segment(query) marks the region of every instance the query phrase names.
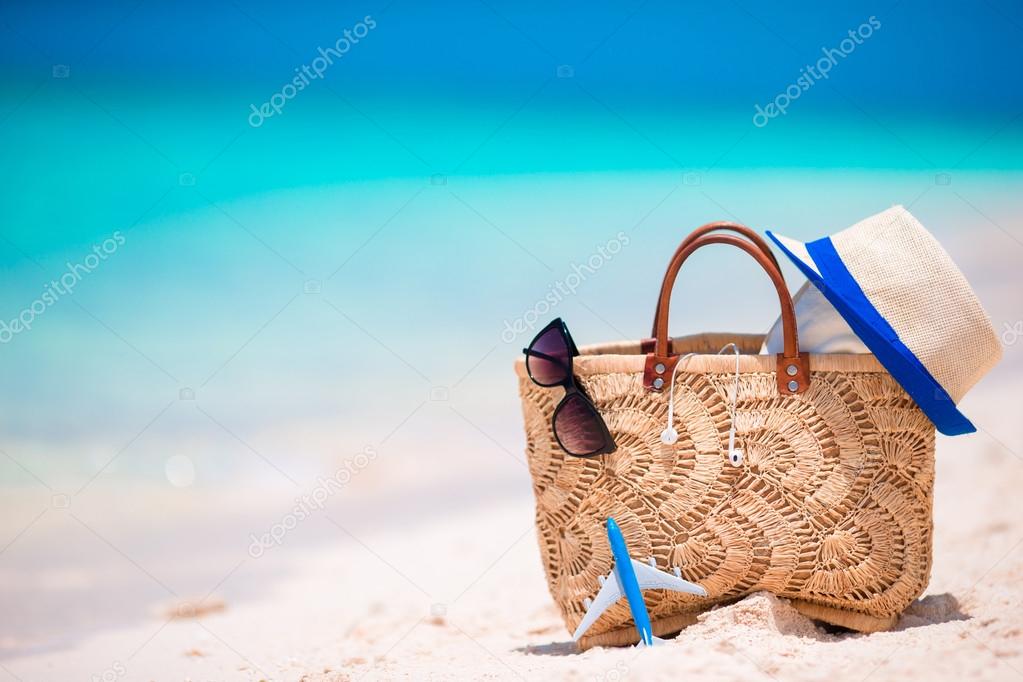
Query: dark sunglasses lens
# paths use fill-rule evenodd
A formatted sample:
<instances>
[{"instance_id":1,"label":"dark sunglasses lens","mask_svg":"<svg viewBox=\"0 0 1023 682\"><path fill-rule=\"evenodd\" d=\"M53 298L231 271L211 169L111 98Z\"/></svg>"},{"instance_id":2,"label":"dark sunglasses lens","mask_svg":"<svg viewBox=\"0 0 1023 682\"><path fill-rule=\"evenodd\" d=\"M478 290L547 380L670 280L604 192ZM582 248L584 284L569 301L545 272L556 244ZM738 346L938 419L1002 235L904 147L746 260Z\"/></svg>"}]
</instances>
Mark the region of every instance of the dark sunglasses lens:
<instances>
[{"instance_id":1,"label":"dark sunglasses lens","mask_svg":"<svg viewBox=\"0 0 1023 682\"><path fill-rule=\"evenodd\" d=\"M562 446L569 454L577 456L587 456L602 451L608 444L599 413L587 400L577 393L568 395L555 415L553 425L555 433Z\"/></svg>"},{"instance_id":2,"label":"dark sunglasses lens","mask_svg":"<svg viewBox=\"0 0 1023 682\"><path fill-rule=\"evenodd\" d=\"M530 376L539 384L545 386L552 386L562 384L567 380L570 370L570 353L565 337L558 328L552 327L538 336L529 347L530 350L551 358L550 360L531 353L527 353L527 364Z\"/></svg>"}]
</instances>

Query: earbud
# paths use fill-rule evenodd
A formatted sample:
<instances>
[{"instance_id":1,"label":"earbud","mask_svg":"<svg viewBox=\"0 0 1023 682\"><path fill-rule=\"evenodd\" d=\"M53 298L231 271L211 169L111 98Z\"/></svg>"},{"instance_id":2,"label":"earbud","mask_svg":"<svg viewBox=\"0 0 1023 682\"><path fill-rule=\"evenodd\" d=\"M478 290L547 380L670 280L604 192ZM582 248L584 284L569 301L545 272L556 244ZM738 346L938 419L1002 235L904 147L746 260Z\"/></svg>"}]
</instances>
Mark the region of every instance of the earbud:
<instances>
[{"instance_id":1,"label":"earbud","mask_svg":"<svg viewBox=\"0 0 1023 682\"><path fill-rule=\"evenodd\" d=\"M673 426L674 414L674 390L675 382L678 370L694 353L688 353L680 357L672 372L668 398L667 420L666 427L662 432L660 436L661 442L667 445L673 445L678 441L679 435Z\"/></svg>"},{"instance_id":2,"label":"earbud","mask_svg":"<svg viewBox=\"0 0 1023 682\"><path fill-rule=\"evenodd\" d=\"M729 343L718 352L722 353L730 347L735 352L735 377L733 389L730 401L729 410L731 422L729 431L728 452L728 457L730 464L734 467L740 467L744 458L744 450L735 448L736 432L735 420L736 404L738 398L739 378L739 362L740 352L737 345L733 343Z\"/></svg>"}]
</instances>

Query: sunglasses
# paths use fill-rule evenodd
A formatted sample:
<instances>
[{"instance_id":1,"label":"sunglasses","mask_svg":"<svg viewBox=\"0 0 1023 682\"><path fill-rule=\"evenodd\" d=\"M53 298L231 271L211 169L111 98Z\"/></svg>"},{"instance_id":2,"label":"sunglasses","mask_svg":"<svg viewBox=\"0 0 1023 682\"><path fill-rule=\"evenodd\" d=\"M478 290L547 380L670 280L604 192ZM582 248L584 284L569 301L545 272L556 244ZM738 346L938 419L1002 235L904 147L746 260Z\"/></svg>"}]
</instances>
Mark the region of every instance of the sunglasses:
<instances>
[{"instance_id":1,"label":"sunglasses","mask_svg":"<svg viewBox=\"0 0 1023 682\"><path fill-rule=\"evenodd\" d=\"M546 326L523 351L526 356L526 369L532 381L542 387L564 387L565 395L555 409L552 419L553 431L559 445L569 455L580 457L590 457L615 452L616 445L603 419L591 401L577 384L573 375L573 357L579 354L565 323L559 317Z\"/></svg>"}]
</instances>

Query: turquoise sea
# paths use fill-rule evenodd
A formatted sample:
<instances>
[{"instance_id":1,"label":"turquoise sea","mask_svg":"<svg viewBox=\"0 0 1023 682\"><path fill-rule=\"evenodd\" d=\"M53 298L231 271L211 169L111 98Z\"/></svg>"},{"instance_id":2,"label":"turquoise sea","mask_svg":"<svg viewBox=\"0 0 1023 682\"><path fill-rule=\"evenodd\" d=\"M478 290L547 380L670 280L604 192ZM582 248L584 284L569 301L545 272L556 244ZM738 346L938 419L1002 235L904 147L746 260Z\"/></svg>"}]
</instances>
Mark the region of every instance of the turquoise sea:
<instances>
[{"instance_id":1,"label":"turquoise sea","mask_svg":"<svg viewBox=\"0 0 1023 682\"><path fill-rule=\"evenodd\" d=\"M327 91L304 92L277 118L250 128L243 107L225 94L80 93L73 78L48 81L20 106L6 102L10 115L0 131L10 161L3 169L2 317L9 326L58 277L117 232L125 242L1 348L0 359L13 390L0 396L6 445L57 479L88 477L169 402L194 392L195 403L178 401L132 448L180 447L182 430L205 478L240 474L218 453L220 429L190 408L204 406L252 439L270 438L280 457L300 462L323 445L356 451L417 406L433 387L451 387L472 369L450 398L480 411L512 449L518 438L510 363L528 337L507 342L506 324L521 318L556 284L622 231L631 240L557 305L582 342L641 336L649 326L655 288L668 256L686 231L706 221L726 218L808 239L834 231L898 202L908 206L981 280L1023 255L1019 210L1023 132L1003 119L918 123L909 119L789 114L762 129L751 125L748 112L612 114L595 104L577 112L558 108L576 84L555 78L527 104L428 103L412 111L395 102L369 100L355 113ZM765 279L731 253L695 261L680 281L676 329L766 329L777 315ZM103 474L164 477L128 457ZM997 320L1011 323L1022 314L998 298L990 302ZM13 467L3 481L22 484L24 473Z\"/></svg>"}]
</instances>

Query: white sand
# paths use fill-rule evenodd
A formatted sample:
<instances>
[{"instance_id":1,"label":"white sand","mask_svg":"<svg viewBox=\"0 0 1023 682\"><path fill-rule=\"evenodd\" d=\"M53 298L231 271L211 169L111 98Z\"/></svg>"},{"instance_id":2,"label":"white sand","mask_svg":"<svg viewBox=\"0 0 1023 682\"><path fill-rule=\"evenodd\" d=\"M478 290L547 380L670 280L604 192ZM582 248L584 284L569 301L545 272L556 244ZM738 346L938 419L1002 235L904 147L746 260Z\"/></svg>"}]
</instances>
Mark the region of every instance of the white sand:
<instances>
[{"instance_id":1,"label":"white sand","mask_svg":"<svg viewBox=\"0 0 1023 682\"><path fill-rule=\"evenodd\" d=\"M1023 481L1023 461L1007 443L1019 443L1018 407L1011 386L999 391L987 390L988 404L973 404L973 415L983 408L988 429L968 438L939 439L935 518L935 563L928 593L905 613L896 630L867 636L824 630L797 613L783 601L762 593L708 613L677 638L656 649L596 649L577 654L546 590L533 531L531 500L526 496L428 520L411 518L343 544L278 554L288 564L286 574L256 597L223 604L219 587L202 604L153 602L151 619L141 625L92 635L65 648L0 659L0 679L43 680L295 680L318 681L394 679L745 680L1009 680L1023 675L1023 521L1019 496ZM221 585L253 575L255 560L247 559Z\"/></svg>"},{"instance_id":2,"label":"white sand","mask_svg":"<svg viewBox=\"0 0 1023 682\"><path fill-rule=\"evenodd\" d=\"M657 649L596 649L576 655L550 599L540 569L528 500L423 526L420 532L391 531L329 550L309 551L291 576L260 599L219 610L200 607L203 617L165 620L166 609L143 626L96 635L71 649L2 661L12 679L37 680L101 679L174 680L524 679L873 680L918 678L1007 680L1023 674L1023 618L1021 612L1023 552L1018 551L1023 532L1016 495L1023 477L1023 463L981 433L969 447L947 447L939 460L935 569L929 593L904 615L896 631L868 636L824 631L794 611L784 601L762 593L711 612L676 639Z\"/></svg>"}]
</instances>

